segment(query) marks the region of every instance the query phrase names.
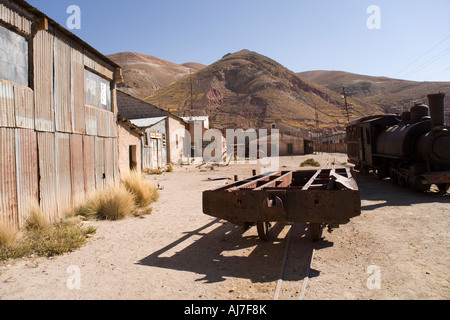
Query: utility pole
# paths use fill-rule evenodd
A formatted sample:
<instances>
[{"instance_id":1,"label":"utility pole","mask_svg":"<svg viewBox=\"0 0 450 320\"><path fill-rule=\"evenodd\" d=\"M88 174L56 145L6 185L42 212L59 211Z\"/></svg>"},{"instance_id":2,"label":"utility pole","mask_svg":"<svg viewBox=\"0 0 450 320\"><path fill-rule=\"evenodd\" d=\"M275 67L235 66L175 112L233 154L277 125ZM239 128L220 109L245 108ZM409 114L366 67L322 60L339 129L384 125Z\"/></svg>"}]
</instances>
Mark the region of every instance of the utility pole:
<instances>
[{"instance_id":1,"label":"utility pole","mask_svg":"<svg viewBox=\"0 0 450 320\"><path fill-rule=\"evenodd\" d=\"M322 148L320 129L319 126L320 126L319 117L317 106L315 106L315 117L316 135L316 144Z\"/></svg>"},{"instance_id":2,"label":"utility pole","mask_svg":"<svg viewBox=\"0 0 450 320\"><path fill-rule=\"evenodd\" d=\"M193 101L193 92L192 75L192 71L190 68L190 102L189 119L190 123L192 121L192 117Z\"/></svg>"},{"instance_id":3,"label":"utility pole","mask_svg":"<svg viewBox=\"0 0 450 320\"><path fill-rule=\"evenodd\" d=\"M344 100L344 116L345 114L349 123L350 121L350 110L349 112L350 106L347 101L347 95L345 90L346 88L347 87L343 86L341 95L342 94L343 96L340 98Z\"/></svg>"}]
</instances>

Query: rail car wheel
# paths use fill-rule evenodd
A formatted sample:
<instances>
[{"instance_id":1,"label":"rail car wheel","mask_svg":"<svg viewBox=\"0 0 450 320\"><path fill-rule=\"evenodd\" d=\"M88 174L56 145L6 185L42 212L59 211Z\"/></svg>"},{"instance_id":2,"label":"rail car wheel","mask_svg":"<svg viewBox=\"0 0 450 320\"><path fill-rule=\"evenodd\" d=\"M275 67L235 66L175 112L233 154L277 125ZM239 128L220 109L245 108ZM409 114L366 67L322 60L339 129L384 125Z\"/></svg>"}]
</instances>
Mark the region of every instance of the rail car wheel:
<instances>
[{"instance_id":1,"label":"rail car wheel","mask_svg":"<svg viewBox=\"0 0 450 320\"><path fill-rule=\"evenodd\" d=\"M264 241L269 241L270 237L269 234L271 226L272 225L268 222L257 222L256 227L257 225L257 230L259 238Z\"/></svg>"},{"instance_id":2,"label":"rail car wheel","mask_svg":"<svg viewBox=\"0 0 450 320\"><path fill-rule=\"evenodd\" d=\"M314 241L315 242L320 240L322 236L323 227L321 223L309 223L310 237L311 235L312 241Z\"/></svg>"},{"instance_id":3,"label":"rail car wheel","mask_svg":"<svg viewBox=\"0 0 450 320\"><path fill-rule=\"evenodd\" d=\"M450 188L450 184L444 183L440 184L435 185L438 187L440 193L441 193L445 194L448 190Z\"/></svg>"}]
</instances>

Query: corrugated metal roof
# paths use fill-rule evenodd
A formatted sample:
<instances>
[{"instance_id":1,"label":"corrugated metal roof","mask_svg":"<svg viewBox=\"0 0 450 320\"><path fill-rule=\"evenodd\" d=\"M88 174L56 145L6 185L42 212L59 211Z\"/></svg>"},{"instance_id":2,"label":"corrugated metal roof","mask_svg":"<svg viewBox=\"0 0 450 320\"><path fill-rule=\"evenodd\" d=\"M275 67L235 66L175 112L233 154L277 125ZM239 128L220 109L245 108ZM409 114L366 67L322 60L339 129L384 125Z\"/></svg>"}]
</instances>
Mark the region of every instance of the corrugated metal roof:
<instances>
[{"instance_id":1,"label":"corrugated metal roof","mask_svg":"<svg viewBox=\"0 0 450 320\"><path fill-rule=\"evenodd\" d=\"M139 128L145 128L150 127L168 118L167 117L167 116L163 117L156 117L152 118L140 119L130 120L130 122L134 125Z\"/></svg>"}]
</instances>

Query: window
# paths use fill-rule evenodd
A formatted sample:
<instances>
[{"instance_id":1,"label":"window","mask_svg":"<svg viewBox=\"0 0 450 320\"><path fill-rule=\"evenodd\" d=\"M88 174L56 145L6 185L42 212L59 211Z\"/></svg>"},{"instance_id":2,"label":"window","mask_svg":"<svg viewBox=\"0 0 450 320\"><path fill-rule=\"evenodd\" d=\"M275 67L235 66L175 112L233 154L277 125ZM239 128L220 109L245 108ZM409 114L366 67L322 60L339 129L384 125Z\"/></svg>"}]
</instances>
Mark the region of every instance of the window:
<instances>
[{"instance_id":1,"label":"window","mask_svg":"<svg viewBox=\"0 0 450 320\"><path fill-rule=\"evenodd\" d=\"M103 109L108 111L112 111L111 106L111 86L109 81L85 69L85 104Z\"/></svg>"},{"instance_id":2,"label":"window","mask_svg":"<svg viewBox=\"0 0 450 320\"><path fill-rule=\"evenodd\" d=\"M27 39L16 33L1 26L0 27L0 79L2 79L13 82L20 85L29 86L28 55L29 45Z\"/></svg>"}]
</instances>

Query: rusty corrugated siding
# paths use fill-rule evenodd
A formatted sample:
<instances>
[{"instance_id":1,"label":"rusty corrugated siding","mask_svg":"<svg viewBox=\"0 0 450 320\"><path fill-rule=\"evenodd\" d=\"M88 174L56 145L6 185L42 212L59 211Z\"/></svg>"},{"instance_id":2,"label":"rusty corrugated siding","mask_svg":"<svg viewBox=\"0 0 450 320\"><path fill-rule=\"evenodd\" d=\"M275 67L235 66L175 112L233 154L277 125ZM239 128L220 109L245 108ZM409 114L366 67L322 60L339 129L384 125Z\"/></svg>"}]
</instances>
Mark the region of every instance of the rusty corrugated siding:
<instances>
[{"instance_id":1,"label":"rusty corrugated siding","mask_svg":"<svg viewBox=\"0 0 450 320\"><path fill-rule=\"evenodd\" d=\"M17 183L18 220L19 227L22 227L29 212L29 207L33 202L37 204L38 198L38 169L37 142L36 133L34 130L26 129L15 129L15 140Z\"/></svg>"},{"instance_id":2,"label":"rusty corrugated siding","mask_svg":"<svg viewBox=\"0 0 450 320\"><path fill-rule=\"evenodd\" d=\"M30 129L34 129L34 102L33 91L29 88L19 86L15 85L14 88L15 113L16 127Z\"/></svg>"},{"instance_id":3,"label":"rusty corrugated siding","mask_svg":"<svg viewBox=\"0 0 450 320\"><path fill-rule=\"evenodd\" d=\"M50 132L37 132L38 143L39 165L39 174L40 178L39 183L39 189L40 205L43 212L50 221L54 221L58 217L57 190L56 166L55 143L55 134Z\"/></svg>"},{"instance_id":4,"label":"rusty corrugated siding","mask_svg":"<svg viewBox=\"0 0 450 320\"><path fill-rule=\"evenodd\" d=\"M88 136L84 135L83 138L83 148L84 172L85 188L85 192L87 196L91 195L95 191L96 185L96 181L95 158L95 136Z\"/></svg>"},{"instance_id":5,"label":"rusty corrugated siding","mask_svg":"<svg viewBox=\"0 0 450 320\"><path fill-rule=\"evenodd\" d=\"M101 109L97 109L97 118L98 132L98 136L103 137L109 137L109 132L108 128L109 124L109 117L108 119L109 114L112 114L108 111L106 111Z\"/></svg>"},{"instance_id":6,"label":"rusty corrugated siding","mask_svg":"<svg viewBox=\"0 0 450 320\"><path fill-rule=\"evenodd\" d=\"M23 10L17 5L13 2L8 0L2 0L0 3L0 19L14 26L24 33L29 34L31 33L32 19L30 14ZM9 9L14 7L14 10Z\"/></svg>"},{"instance_id":7,"label":"rusty corrugated siding","mask_svg":"<svg viewBox=\"0 0 450 320\"><path fill-rule=\"evenodd\" d=\"M111 185L114 181L114 158L115 154L114 147L115 139L111 138L105 138L104 140L105 154L104 152L105 170L105 185L107 186Z\"/></svg>"},{"instance_id":8,"label":"rusty corrugated siding","mask_svg":"<svg viewBox=\"0 0 450 320\"><path fill-rule=\"evenodd\" d=\"M8 0L0 0L0 19L4 26L23 35L28 34L27 38L33 48L29 50L30 73L34 82L29 84L31 88L0 80L0 220L13 227L22 226L28 210L27 204L34 199L38 200L43 211L50 221L56 221L71 205L77 205L97 188L102 189L107 183L114 182L118 172L117 155L116 104L115 85L111 86L111 104L113 113L95 107L85 106L85 68L90 70L108 81L113 80L115 70L118 66L70 33L50 20L48 31L37 31L32 25L37 17L41 18L45 16L24 3Z\"/></svg>"},{"instance_id":9,"label":"rusty corrugated siding","mask_svg":"<svg viewBox=\"0 0 450 320\"><path fill-rule=\"evenodd\" d=\"M85 106L86 127L86 133L89 135L93 135L93 136L97 135L97 108L92 107L88 106Z\"/></svg>"},{"instance_id":10,"label":"rusty corrugated siding","mask_svg":"<svg viewBox=\"0 0 450 320\"><path fill-rule=\"evenodd\" d=\"M5 225L11 228L18 228L17 186L15 164L15 136L14 129L6 128L0 128L0 222Z\"/></svg>"},{"instance_id":11,"label":"rusty corrugated siding","mask_svg":"<svg viewBox=\"0 0 450 320\"><path fill-rule=\"evenodd\" d=\"M84 102L85 102L84 91L84 72L83 55L76 47L72 49L72 96L73 118L73 132L80 134L86 134L86 114Z\"/></svg>"},{"instance_id":12,"label":"rusty corrugated siding","mask_svg":"<svg viewBox=\"0 0 450 320\"><path fill-rule=\"evenodd\" d=\"M83 135L70 134L70 151L71 171L72 193L72 202L74 206L81 205L85 197L85 179L84 172L83 139Z\"/></svg>"},{"instance_id":13,"label":"rusty corrugated siding","mask_svg":"<svg viewBox=\"0 0 450 320\"><path fill-rule=\"evenodd\" d=\"M14 86L10 83L0 81L0 127L8 127L12 128L15 127L15 121L14 100Z\"/></svg>"},{"instance_id":14,"label":"rusty corrugated siding","mask_svg":"<svg viewBox=\"0 0 450 320\"><path fill-rule=\"evenodd\" d=\"M55 130L53 104L53 46L54 36L45 31L38 31L35 36L33 41L34 59L34 83L35 105L35 122L36 130L53 132Z\"/></svg>"},{"instance_id":15,"label":"rusty corrugated siding","mask_svg":"<svg viewBox=\"0 0 450 320\"><path fill-rule=\"evenodd\" d=\"M55 119L56 131L69 133L72 132L72 109L71 86L71 50L70 46L59 38L55 36L54 45L54 101Z\"/></svg>"},{"instance_id":16,"label":"rusty corrugated siding","mask_svg":"<svg viewBox=\"0 0 450 320\"><path fill-rule=\"evenodd\" d=\"M56 141L55 140L56 150L56 169L57 191L58 211L58 215L61 216L72 206L72 191L71 174L70 143L70 134L61 133L57 132L55 135Z\"/></svg>"},{"instance_id":17,"label":"rusty corrugated siding","mask_svg":"<svg viewBox=\"0 0 450 320\"><path fill-rule=\"evenodd\" d=\"M104 140L106 139L99 137L95 137L95 162L96 166L95 169L96 185L97 189L102 190L104 189L105 185L106 174L105 169L105 147Z\"/></svg>"}]
</instances>

